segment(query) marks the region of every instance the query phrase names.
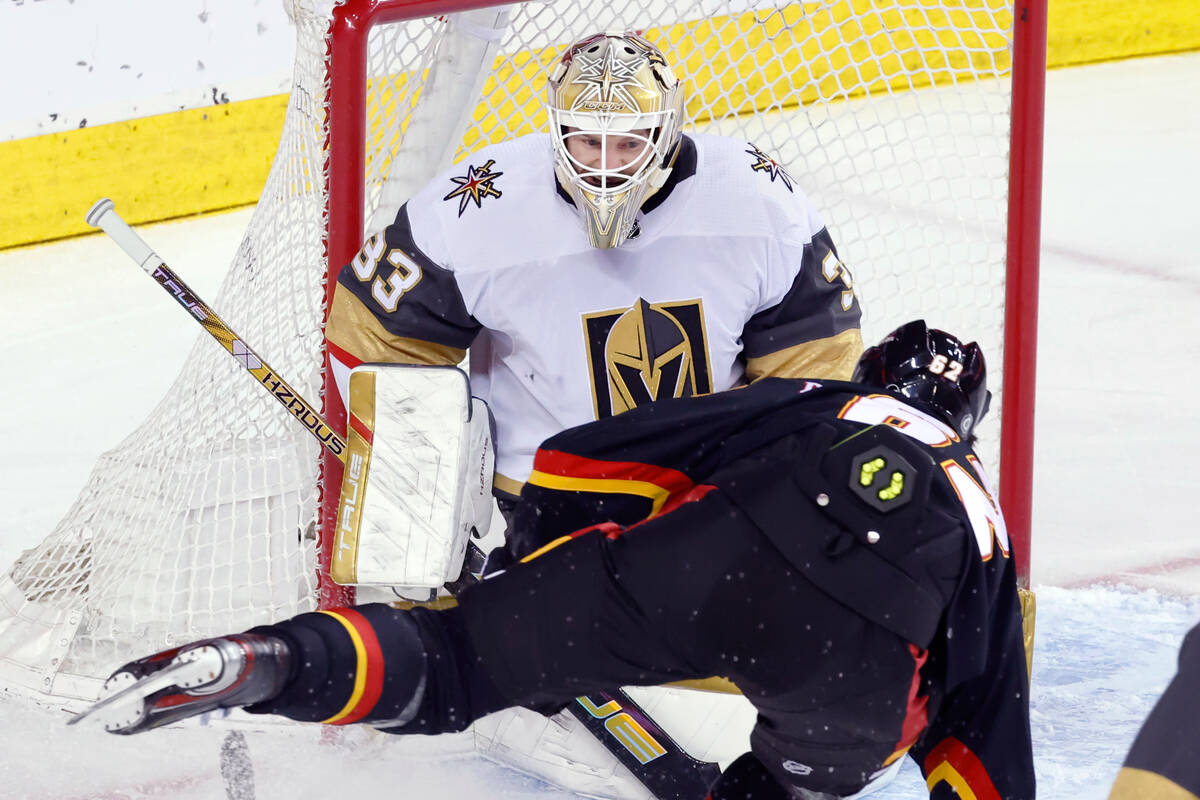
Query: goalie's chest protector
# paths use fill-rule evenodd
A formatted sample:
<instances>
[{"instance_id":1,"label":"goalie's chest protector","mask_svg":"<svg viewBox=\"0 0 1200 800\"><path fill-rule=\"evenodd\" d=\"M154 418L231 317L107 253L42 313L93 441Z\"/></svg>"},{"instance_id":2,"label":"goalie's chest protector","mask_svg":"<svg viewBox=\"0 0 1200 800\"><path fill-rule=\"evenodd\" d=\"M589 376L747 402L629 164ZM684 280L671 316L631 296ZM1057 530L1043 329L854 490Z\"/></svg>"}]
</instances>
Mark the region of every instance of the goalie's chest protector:
<instances>
[{"instance_id":1,"label":"goalie's chest protector","mask_svg":"<svg viewBox=\"0 0 1200 800\"><path fill-rule=\"evenodd\" d=\"M797 276L804 243L820 226L805 200L749 169L754 160L744 142L697 136L695 173L675 184L660 205L639 218L639 234L616 249L592 248L575 210L556 188L548 137L536 135L480 150L408 203L414 240L434 261L451 269L469 314L484 328L471 351L472 390L489 402L497 421L497 472L515 481L524 481L541 440L567 427L617 414L655 399L703 394L730 388L742 379L741 338L745 324L756 313L777 304ZM783 233L801 244L792 251L779 243Z\"/></svg>"}]
</instances>

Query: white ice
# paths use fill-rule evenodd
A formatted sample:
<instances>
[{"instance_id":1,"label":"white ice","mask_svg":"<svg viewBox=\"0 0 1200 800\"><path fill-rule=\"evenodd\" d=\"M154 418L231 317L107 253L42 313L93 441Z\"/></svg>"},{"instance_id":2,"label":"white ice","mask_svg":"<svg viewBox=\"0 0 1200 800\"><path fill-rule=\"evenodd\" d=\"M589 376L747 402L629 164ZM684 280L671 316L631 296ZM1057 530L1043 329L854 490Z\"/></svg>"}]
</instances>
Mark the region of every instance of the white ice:
<instances>
[{"instance_id":1,"label":"white ice","mask_svg":"<svg viewBox=\"0 0 1200 800\"><path fill-rule=\"evenodd\" d=\"M1187 101L1200 81L1200 52L1059 70L1048 77L1032 576L1039 604L1032 690L1033 727L1041 798L1102 799L1139 724L1170 677L1181 636L1200 616L1200 540L1194 520L1192 459L1200 450L1200 422L1191 404L1200 394L1200 258L1195 243L1195 187L1200 185L1200 105ZM0 440L5 447L0 472L0 564L6 565L48 533L82 486L94 461L145 417L174 377L198 330L110 242L95 236L0 253ZM33 800L101 798L225 798L217 769L220 729L167 730L128 739L64 725L61 716L0 699L0 796ZM331 735L282 727L248 734L259 798L360 797L564 797L569 796L472 755L459 740L401 740L360 731ZM142 234L202 296L212 297L250 215L247 210L149 227ZM880 800L906 800L925 796L919 773L909 764Z\"/></svg>"}]
</instances>

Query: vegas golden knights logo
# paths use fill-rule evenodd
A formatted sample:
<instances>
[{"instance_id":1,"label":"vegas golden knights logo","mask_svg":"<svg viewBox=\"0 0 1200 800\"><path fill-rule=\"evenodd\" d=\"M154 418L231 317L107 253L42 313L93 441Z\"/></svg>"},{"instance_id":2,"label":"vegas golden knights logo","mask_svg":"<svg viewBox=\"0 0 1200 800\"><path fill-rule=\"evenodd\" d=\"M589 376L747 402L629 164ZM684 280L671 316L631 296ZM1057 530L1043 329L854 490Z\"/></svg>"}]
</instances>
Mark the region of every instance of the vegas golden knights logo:
<instances>
[{"instance_id":1,"label":"vegas golden knights logo","mask_svg":"<svg viewBox=\"0 0 1200 800\"><path fill-rule=\"evenodd\" d=\"M712 393L701 300L651 304L640 298L633 307L584 315L584 321L596 414L598 419L614 415L654 400Z\"/></svg>"}]
</instances>

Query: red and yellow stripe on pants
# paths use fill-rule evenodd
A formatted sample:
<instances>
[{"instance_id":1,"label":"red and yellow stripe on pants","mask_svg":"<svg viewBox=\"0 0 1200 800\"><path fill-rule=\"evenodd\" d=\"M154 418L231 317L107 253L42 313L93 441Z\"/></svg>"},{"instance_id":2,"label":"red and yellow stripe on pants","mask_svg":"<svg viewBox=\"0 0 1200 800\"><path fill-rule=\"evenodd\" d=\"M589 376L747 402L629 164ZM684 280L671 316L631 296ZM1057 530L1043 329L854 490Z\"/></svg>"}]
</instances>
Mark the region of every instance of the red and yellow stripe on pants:
<instances>
[{"instance_id":1,"label":"red and yellow stripe on pants","mask_svg":"<svg viewBox=\"0 0 1200 800\"><path fill-rule=\"evenodd\" d=\"M341 608L319 611L337 620L343 626L353 643L356 655L355 679L350 696L341 710L321 722L327 724L345 725L360 721L374 708L381 695L384 679L384 658L379 641L371 624L361 613L349 608Z\"/></svg>"},{"instance_id":2,"label":"red and yellow stripe on pants","mask_svg":"<svg viewBox=\"0 0 1200 800\"><path fill-rule=\"evenodd\" d=\"M928 754L924 764L927 777L927 786L931 790L942 781L946 781L963 800L1002 800L978 757L965 744L953 737L947 737Z\"/></svg>"}]
</instances>

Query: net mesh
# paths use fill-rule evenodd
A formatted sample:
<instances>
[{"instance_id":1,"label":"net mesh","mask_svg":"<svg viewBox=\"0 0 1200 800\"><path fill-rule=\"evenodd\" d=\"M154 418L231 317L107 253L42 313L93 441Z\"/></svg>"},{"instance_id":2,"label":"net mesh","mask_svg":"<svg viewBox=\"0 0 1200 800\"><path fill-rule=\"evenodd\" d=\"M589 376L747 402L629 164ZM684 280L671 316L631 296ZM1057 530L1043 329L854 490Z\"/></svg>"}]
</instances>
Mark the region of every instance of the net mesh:
<instances>
[{"instance_id":1,"label":"net mesh","mask_svg":"<svg viewBox=\"0 0 1200 800\"><path fill-rule=\"evenodd\" d=\"M545 128L545 75L566 44L596 30L637 30L663 49L688 90L685 129L741 137L774 157L819 209L856 281L868 342L912 317L978 340L988 355L997 410L1002 397L1005 232L1009 129L1012 5L998 0L857 0L773 4L727 0L669 3L658 0L544 0L507 8L379 25L369 34L364 227L381 225L409 193L442 164L464 159L485 144ZM42 545L25 553L0 581L0 686L66 703L94 698L101 678L122 661L170 645L247 627L316 608L319 447L215 342L200 338L168 394L141 427L100 459L83 493ZM333 1L297 0L291 12L297 27L296 73L280 147L255 214L212 308L309 401L320 405L325 261L326 56ZM980 427L981 453L996 474L998 414ZM471 53L489 68L463 74Z\"/></svg>"}]
</instances>

